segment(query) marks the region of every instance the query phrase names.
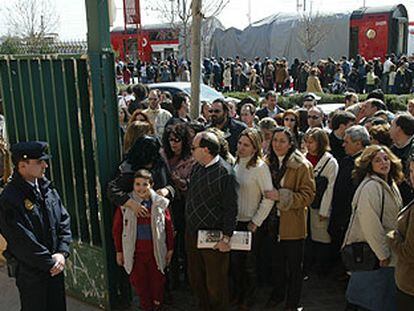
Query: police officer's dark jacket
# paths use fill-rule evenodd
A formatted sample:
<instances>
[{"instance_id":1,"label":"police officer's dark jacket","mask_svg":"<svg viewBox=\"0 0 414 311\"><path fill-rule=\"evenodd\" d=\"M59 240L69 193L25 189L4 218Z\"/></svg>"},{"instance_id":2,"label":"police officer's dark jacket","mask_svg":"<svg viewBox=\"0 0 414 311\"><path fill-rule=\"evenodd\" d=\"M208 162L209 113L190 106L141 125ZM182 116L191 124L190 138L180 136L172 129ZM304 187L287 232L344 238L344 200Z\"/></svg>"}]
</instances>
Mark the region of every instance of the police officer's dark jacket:
<instances>
[{"instance_id":1,"label":"police officer's dark jacket","mask_svg":"<svg viewBox=\"0 0 414 311\"><path fill-rule=\"evenodd\" d=\"M18 263L37 270L47 272L53 267L54 261L51 256L55 253L69 254L69 245L71 241L70 218L68 213L64 207L56 190L52 187L50 182L46 178L38 179L40 194L36 189L23 179L19 173L15 172L11 180L6 186L0 197L0 230L6 239L8 244L8 252L17 259Z\"/></svg>"}]
</instances>

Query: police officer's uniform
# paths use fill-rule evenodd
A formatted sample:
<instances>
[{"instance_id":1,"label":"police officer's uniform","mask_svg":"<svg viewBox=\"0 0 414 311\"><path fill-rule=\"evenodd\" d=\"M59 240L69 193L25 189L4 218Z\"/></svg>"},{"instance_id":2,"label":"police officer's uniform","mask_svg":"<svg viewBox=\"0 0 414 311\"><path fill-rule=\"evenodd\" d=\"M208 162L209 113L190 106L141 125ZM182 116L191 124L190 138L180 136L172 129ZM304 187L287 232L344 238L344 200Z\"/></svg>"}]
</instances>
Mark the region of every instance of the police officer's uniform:
<instances>
[{"instance_id":1,"label":"police officer's uniform","mask_svg":"<svg viewBox=\"0 0 414 311\"><path fill-rule=\"evenodd\" d=\"M12 178L6 186L0 197L0 230L8 243L7 252L8 262L16 262L15 276L20 295L21 307L23 311L55 311L66 310L64 279L63 271L52 278L50 271L56 262L51 256L56 253L60 253L67 257L69 256L69 246L71 241L70 220L69 214L64 207L57 192L46 178L38 179L36 183L32 184L27 181L18 173L16 168ZM15 165L19 160L32 159L39 159L44 160L50 157L44 152L48 145L43 142L26 142L16 144L11 148L13 161Z\"/></svg>"}]
</instances>

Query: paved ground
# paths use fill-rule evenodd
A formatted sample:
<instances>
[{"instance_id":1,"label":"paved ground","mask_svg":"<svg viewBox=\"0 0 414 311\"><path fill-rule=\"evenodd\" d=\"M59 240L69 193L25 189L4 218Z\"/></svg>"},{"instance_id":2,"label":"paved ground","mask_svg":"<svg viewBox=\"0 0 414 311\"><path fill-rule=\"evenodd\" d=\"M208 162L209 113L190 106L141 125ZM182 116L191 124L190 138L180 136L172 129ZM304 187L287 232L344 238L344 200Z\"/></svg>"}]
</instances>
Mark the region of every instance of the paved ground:
<instances>
[{"instance_id":1,"label":"paved ground","mask_svg":"<svg viewBox=\"0 0 414 311\"><path fill-rule=\"evenodd\" d=\"M304 282L302 300L305 311L339 311L344 310L345 306L344 294L346 283L342 282L336 281L333 275L329 275L323 278L312 276L309 280ZM20 308L17 290L13 279L8 278L5 267L0 267L0 310L18 311ZM183 288L172 292L173 299L167 310L173 311L189 311L197 310L196 303L188 288ZM98 311L99 309L85 304L68 296L68 311ZM270 288L264 287L258 297L258 302L253 311L265 310L264 305L270 292ZM134 299L133 304L130 308L122 310L132 311L138 310L138 301ZM283 304L274 310L283 310Z\"/></svg>"},{"instance_id":2,"label":"paved ground","mask_svg":"<svg viewBox=\"0 0 414 311\"><path fill-rule=\"evenodd\" d=\"M3 265L0 268L0 310L15 311L20 310L20 306L17 288L16 288L14 279L8 277L6 269ZM68 311L99 311L99 309L88 305L74 299L69 296L67 302L68 307Z\"/></svg>"}]
</instances>

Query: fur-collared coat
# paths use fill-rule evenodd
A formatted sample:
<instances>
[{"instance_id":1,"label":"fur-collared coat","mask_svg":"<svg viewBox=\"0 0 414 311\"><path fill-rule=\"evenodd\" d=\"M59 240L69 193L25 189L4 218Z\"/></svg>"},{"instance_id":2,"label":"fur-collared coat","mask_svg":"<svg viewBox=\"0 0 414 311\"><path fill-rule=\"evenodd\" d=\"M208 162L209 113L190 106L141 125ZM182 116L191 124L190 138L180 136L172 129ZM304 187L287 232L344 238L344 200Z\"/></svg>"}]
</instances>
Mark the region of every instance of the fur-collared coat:
<instances>
[{"instance_id":1,"label":"fur-collared coat","mask_svg":"<svg viewBox=\"0 0 414 311\"><path fill-rule=\"evenodd\" d=\"M314 198L315 194L315 183L314 179L313 168L311 164L299 151L295 151L290 157L287 163L287 169L281 181L281 187L279 190L279 201L276 206L280 212L280 221L279 234L281 240L293 240L304 239L307 234L307 210Z\"/></svg>"}]
</instances>

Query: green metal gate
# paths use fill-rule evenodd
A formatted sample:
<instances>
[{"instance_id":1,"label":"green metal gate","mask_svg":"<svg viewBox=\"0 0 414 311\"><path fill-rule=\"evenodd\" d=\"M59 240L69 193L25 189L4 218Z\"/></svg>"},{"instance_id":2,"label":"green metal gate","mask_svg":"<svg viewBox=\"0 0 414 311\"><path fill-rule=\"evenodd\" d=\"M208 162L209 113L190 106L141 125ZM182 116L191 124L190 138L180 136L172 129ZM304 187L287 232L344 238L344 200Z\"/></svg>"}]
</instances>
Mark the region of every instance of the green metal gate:
<instances>
[{"instance_id":1,"label":"green metal gate","mask_svg":"<svg viewBox=\"0 0 414 311\"><path fill-rule=\"evenodd\" d=\"M106 198L106 184L116 173L116 166L120 159L118 112L115 90L114 65L114 55L109 49L109 28L107 20L107 1L86 1L88 17L88 33L89 49L86 55L46 55L0 56L0 85L9 140L10 144L20 141L33 140L43 140L49 142L51 155L49 175L61 195L63 201L71 216L71 226L74 238L72 254L67 264L66 275L66 284L69 293L85 301L109 310L114 304L116 293L116 274L111 234L112 208Z\"/></svg>"}]
</instances>

